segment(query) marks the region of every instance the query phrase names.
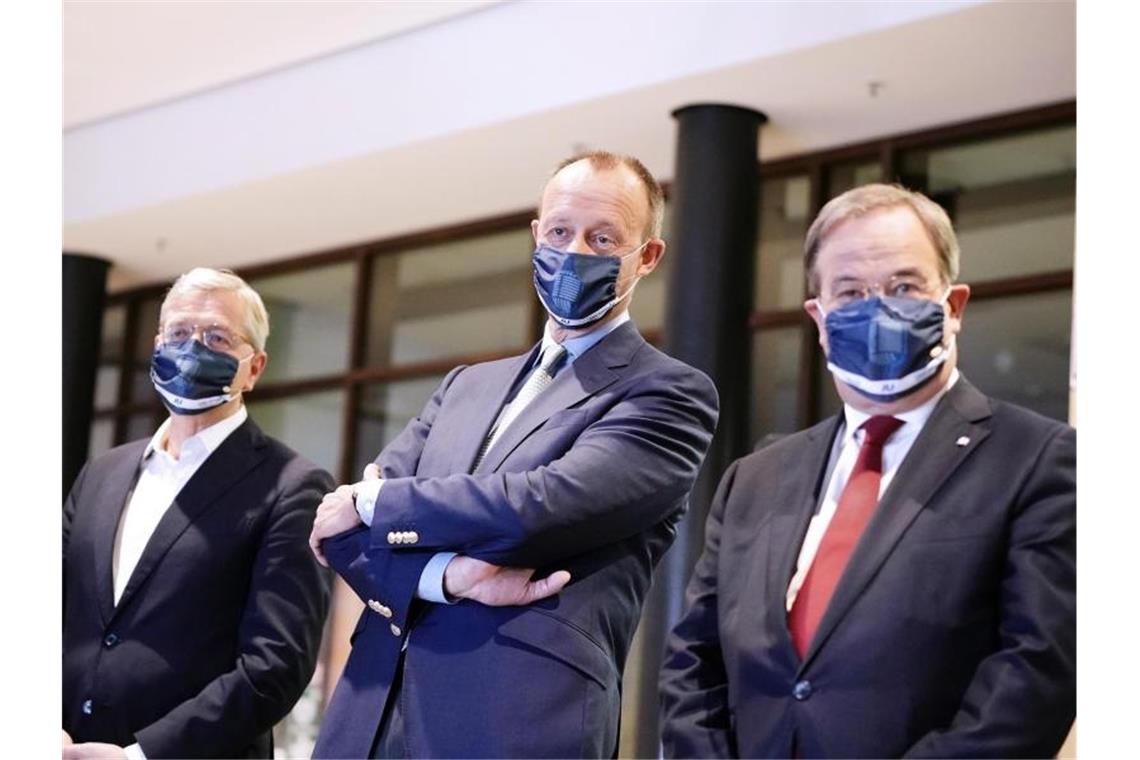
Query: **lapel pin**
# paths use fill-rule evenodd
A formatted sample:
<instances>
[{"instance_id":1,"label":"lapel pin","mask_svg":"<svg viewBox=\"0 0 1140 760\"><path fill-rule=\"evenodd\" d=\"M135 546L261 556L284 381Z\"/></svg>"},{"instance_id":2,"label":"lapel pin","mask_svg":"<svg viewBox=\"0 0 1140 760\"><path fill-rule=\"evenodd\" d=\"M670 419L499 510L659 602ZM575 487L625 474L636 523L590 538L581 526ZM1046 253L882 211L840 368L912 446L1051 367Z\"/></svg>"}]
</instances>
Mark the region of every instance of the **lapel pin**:
<instances>
[{"instance_id":1,"label":"lapel pin","mask_svg":"<svg viewBox=\"0 0 1140 760\"><path fill-rule=\"evenodd\" d=\"M970 442L970 438L967 436L961 436L956 440L956 445L960 447L966 447Z\"/></svg>"}]
</instances>

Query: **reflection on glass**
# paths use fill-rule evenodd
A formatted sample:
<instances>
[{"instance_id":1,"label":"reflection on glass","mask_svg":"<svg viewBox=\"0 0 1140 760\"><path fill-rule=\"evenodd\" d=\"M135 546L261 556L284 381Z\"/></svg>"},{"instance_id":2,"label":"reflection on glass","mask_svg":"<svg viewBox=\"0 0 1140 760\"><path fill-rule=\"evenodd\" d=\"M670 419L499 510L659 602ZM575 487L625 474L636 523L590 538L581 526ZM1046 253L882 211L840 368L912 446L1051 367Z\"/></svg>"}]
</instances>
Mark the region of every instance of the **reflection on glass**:
<instances>
[{"instance_id":1,"label":"reflection on glass","mask_svg":"<svg viewBox=\"0 0 1140 760\"><path fill-rule=\"evenodd\" d=\"M1072 305L1071 291L1059 291L972 302L967 305L962 332L959 336L960 355L959 367L967 378L984 393L1031 409L1063 422L1068 420L1070 350Z\"/></svg>"},{"instance_id":2,"label":"reflection on glass","mask_svg":"<svg viewBox=\"0 0 1140 760\"><path fill-rule=\"evenodd\" d=\"M931 150L911 151L902 155L900 180L907 186L925 192L949 210L962 250L960 279L969 282L1024 275L1037 272L1070 269L1073 264L1075 218L1076 127L1060 127Z\"/></svg>"},{"instance_id":3,"label":"reflection on glass","mask_svg":"<svg viewBox=\"0 0 1140 760\"><path fill-rule=\"evenodd\" d=\"M249 400L248 410L251 417L264 432L276 438L336 476L340 463L341 431L343 416L344 391L340 389L265 401Z\"/></svg>"},{"instance_id":4,"label":"reflection on glass","mask_svg":"<svg viewBox=\"0 0 1140 760\"><path fill-rule=\"evenodd\" d=\"M805 175L767 178L762 175L761 188L758 251L754 303L756 310L788 309L797 307L803 302L804 286L802 256L803 239L811 220L811 190L809 178Z\"/></svg>"},{"instance_id":5,"label":"reflection on glass","mask_svg":"<svg viewBox=\"0 0 1140 760\"><path fill-rule=\"evenodd\" d=\"M356 263L349 261L294 273L254 279L248 283L261 295L269 315L270 333L266 348L270 358L261 382L271 382L341 373L348 369L350 319Z\"/></svg>"},{"instance_id":6,"label":"reflection on glass","mask_svg":"<svg viewBox=\"0 0 1140 760\"><path fill-rule=\"evenodd\" d=\"M529 257L535 246L528 227L435 245L396 254L380 255L373 259L365 362L371 366L390 366L459 355L525 347L530 343L529 321L534 294Z\"/></svg>"},{"instance_id":7,"label":"reflection on glass","mask_svg":"<svg viewBox=\"0 0 1140 760\"><path fill-rule=\"evenodd\" d=\"M867 184L881 181L881 163L875 158L841 163L833 165L828 169L828 179L827 183L828 199L833 198L851 189Z\"/></svg>"},{"instance_id":8,"label":"reflection on glass","mask_svg":"<svg viewBox=\"0 0 1140 760\"><path fill-rule=\"evenodd\" d=\"M365 465L374 460L383 448L395 438L413 418L417 417L442 380L444 375L434 375L427 377L365 386L362 390L357 415L357 427L354 457L351 474L354 478L360 476Z\"/></svg>"},{"instance_id":9,"label":"reflection on glass","mask_svg":"<svg viewBox=\"0 0 1140 760\"><path fill-rule=\"evenodd\" d=\"M126 318L126 305L121 304L107 307L103 315L99 356L96 377L94 399L94 408L99 409L113 407L117 402L119 379L121 370L122 352Z\"/></svg>"},{"instance_id":10,"label":"reflection on glass","mask_svg":"<svg viewBox=\"0 0 1140 760\"><path fill-rule=\"evenodd\" d=\"M751 417L751 441L757 445L769 434L790 433L799 429L797 414L800 390L799 380L802 330L798 327L782 327L756 331L753 335L752 356L752 391L750 395Z\"/></svg>"}]
</instances>

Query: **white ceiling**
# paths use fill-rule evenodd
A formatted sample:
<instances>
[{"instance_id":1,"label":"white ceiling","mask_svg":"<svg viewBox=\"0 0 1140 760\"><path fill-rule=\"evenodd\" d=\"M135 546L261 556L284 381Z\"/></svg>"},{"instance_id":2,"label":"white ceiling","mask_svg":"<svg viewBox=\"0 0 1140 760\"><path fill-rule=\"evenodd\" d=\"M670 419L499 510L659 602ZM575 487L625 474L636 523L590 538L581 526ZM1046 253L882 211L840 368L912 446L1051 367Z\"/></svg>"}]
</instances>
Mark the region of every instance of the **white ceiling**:
<instances>
[{"instance_id":1,"label":"white ceiling","mask_svg":"<svg viewBox=\"0 0 1140 760\"><path fill-rule=\"evenodd\" d=\"M417 139L400 138L389 147L183 193L67 221L64 232L65 247L112 258L111 288L168 279L190 265L242 266L522 209L533 205L540 182L557 159L585 145L638 154L658 177L672 177L675 128L671 110L694 102L724 102L764 110L771 120L761 131L759 154L771 159L1076 97L1075 11L1072 3L992 3L941 4L950 9L925 18L750 57L738 62L635 85L595 96L548 100L549 107L517 111L514 117L487 118ZM560 75L592 55L588 51L526 35L524 28L506 61L522 75L557 69ZM849 11L852 5L776 3L759 7L784 14L772 22L775 30L804 28L796 13ZM482 10L481 22L549 10L547 5L506 3ZM668 59L705 53L711 43L696 33L691 46L675 55L668 45L654 52L651 68L665 69ZM490 86L505 99L545 95L528 79L524 87L504 74ZM444 70L461 93L485 86L459 65ZM114 163L91 185L90 198L117 192ZM623 45L653 44L653 24L676 5L645 14L645 33ZM77 143L101 129L78 128L65 137ZM428 103L430 113L449 115L445 104ZM448 60L444 52L428 49L421 54ZM474 15L439 22L458 26ZM872 80L883 85L873 97L868 90ZM717 15L723 6L710 5L702 12ZM624 44L620 34L603 45ZM111 127L131 119L110 119ZM229 160L215 174L231 169Z\"/></svg>"},{"instance_id":2,"label":"white ceiling","mask_svg":"<svg viewBox=\"0 0 1140 760\"><path fill-rule=\"evenodd\" d=\"M370 2L335 0L274 2L178 0L158 2L132 2L97 0L65 0L63 7L64 41L64 128L70 128L198 92L401 33L491 5L502 0L433 0L429 2Z\"/></svg>"}]
</instances>

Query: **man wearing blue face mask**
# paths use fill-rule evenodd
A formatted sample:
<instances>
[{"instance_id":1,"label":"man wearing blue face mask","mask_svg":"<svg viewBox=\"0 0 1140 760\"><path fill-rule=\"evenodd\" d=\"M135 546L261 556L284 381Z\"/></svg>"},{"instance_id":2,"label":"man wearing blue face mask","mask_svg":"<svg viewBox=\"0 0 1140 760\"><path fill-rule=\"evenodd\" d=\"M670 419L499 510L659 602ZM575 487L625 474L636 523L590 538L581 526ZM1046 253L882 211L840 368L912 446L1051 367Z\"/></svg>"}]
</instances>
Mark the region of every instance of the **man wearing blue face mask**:
<instances>
[{"instance_id":1,"label":"man wearing blue face mask","mask_svg":"<svg viewBox=\"0 0 1140 760\"><path fill-rule=\"evenodd\" d=\"M123 445L87 463L72 488L63 513L63 729L74 743L64 748L64 758L273 757L271 728L290 710L313 675L328 601L328 577L308 551L307 539L321 495L334 485L330 475L260 431L246 412L241 395L255 386L267 363L268 316L259 295L233 273L196 268L175 281L162 306L151 366L151 383L171 414L152 438Z\"/></svg>"},{"instance_id":2,"label":"man wearing blue face mask","mask_svg":"<svg viewBox=\"0 0 1140 760\"><path fill-rule=\"evenodd\" d=\"M871 185L849 191L826 204L806 235L804 268L814 295L804 306L815 322L844 410L841 414L738 460L726 471L710 510L705 547L687 591L687 611L670 638L661 679L664 749L669 757L1044 757L1057 753L1075 716L1075 432L1068 426L983 395L957 371L957 344L970 287L957 283L959 247L947 213L927 198L897 186Z\"/></svg>"},{"instance_id":3,"label":"man wearing blue face mask","mask_svg":"<svg viewBox=\"0 0 1140 760\"><path fill-rule=\"evenodd\" d=\"M639 335L627 312L636 282L654 269L666 249L660 235L663 196L655 180L637 159L598 152L562 162L544 189L534 231L533 284L549 316L543 340L522 356L452 370L421 412L366 470L364 480L328 495L319 509L312 536L313 551L342 575L367 605L354 634L352 653L324 718L315 757L611 757L617 752L621 674L654 567L668 547L716 425L718 396L707 376L656 350Z\"/></svg>"}]
</instances>

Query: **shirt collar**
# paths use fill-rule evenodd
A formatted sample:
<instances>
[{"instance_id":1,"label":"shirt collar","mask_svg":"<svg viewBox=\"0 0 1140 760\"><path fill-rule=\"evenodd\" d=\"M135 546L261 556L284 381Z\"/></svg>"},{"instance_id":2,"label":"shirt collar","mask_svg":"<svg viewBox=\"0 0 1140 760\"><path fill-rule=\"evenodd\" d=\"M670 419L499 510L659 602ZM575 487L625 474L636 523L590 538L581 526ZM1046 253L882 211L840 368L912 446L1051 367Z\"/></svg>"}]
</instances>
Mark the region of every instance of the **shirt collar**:
<instances>
[{"instance_id":1,"label":"shirt collar","mask_svg":"<svg viewBox=\"0 0 1140 760\"><path fill-rule=\"evenodd\" d=\"M624 310L621 314L587 334L565 340L560 344L567 349L567 364L571 363L599 342L606 336L631 319L628 310ZM556 343L551 335L551 326L549 320L545 328L540 351L540 355L548 347Z\"/></svg>"},{"instance_id":2,"label":"shirt collar","mask_svg":"<svg viewBox=\"0 0 1140 760\"><path fill-rule=\"evenodd\" d=\"M196 450L202 453L202 459L213 453L229 435L244 423L248 417L248 413L243 403L235 413L200 431L183 443L183 453L190 453ZM164 445L172 420L168 417L153 435L144 452L143 461L148 460L155 451L161 451L165 454Z\"/></svg>"},{"instance_id":3,"label":"shirt collar","mask_svg":"<svg viewBox=\"0 0 1140 760\"><path fill-rule=\"evenodd\" d=\"M946 385L932 397L915 409L891 415L905 423L899 430L898 435L899 439L915 436L921 431L937 404L941 399L959 379L959 371L955 367ZM844 404L845 423L846 427L844 437L853 441L855 433L863 423L867 421L872 415L861 411L848 404Z\"/></svg>"}]
</instances>

